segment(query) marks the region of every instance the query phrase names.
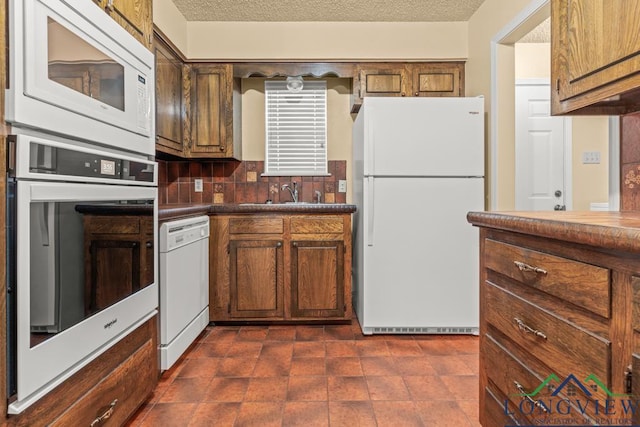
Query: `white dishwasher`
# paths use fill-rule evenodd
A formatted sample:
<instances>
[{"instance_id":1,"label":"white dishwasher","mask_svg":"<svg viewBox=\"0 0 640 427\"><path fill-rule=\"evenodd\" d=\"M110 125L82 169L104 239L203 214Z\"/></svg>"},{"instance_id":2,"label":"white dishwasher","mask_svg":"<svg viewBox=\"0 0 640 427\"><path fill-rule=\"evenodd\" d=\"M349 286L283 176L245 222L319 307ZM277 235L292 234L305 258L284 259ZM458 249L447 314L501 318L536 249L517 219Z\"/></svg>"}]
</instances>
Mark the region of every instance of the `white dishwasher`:
<instances>
[{"instance_id":1,"label":"white dishwasher","mask_svg":"<svg viewBox=\"0 0 640 427\"><path fill-rule=\"evenodd\" d=\"M160 312L160 363L162 371L169 369L209 323L209 263L208 259L209 253L208 243L209 239L209 218L205 216L195 217L166 222L161 225L159 236L160 243L159 248Z\"/></svg>"}]
</instances>

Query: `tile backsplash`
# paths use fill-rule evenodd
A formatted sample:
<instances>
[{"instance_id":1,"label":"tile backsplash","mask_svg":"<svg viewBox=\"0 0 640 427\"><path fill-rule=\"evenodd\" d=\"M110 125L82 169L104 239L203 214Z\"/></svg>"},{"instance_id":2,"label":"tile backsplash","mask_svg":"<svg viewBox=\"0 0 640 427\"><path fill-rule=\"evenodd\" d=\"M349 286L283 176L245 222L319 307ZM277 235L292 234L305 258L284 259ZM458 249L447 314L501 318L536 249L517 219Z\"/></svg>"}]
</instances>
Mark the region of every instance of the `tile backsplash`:
<instances>
[{"instance_id":1,"label":"tile backsplash","mask_svg":"<svg viewBox=\"0 0 640 427\"><path fill-rule=\"evenodd\" d=\"M620 211L636 211L640 210L640 113L625 115L621 118L620 147L621 178L620 187Z\"/></svg>"},{"instance_id":2,"label":"tile backsplash","mask_svg":"<svg viewBox=\"0 0 640 427\"><path fill-rule=\"evenodd\" d=\"M346 180L346 160L328 161L329 176L302 177L298 176L261 176L264 170L264 161L188 161L158 160L159 168L158 188L160 204L208 203L212 204L231 203L263 203L269 198L275 203L290 201L291 197L287 190L281 191L281 185L294 181L298 183L299 201L310 202L315 201L315 191L321 191L322 201L328 203L346 203L346 193L338 193L338 180ZM203 179L203 192L195 192L195 179Z\"/></svg>"}]
</instances>

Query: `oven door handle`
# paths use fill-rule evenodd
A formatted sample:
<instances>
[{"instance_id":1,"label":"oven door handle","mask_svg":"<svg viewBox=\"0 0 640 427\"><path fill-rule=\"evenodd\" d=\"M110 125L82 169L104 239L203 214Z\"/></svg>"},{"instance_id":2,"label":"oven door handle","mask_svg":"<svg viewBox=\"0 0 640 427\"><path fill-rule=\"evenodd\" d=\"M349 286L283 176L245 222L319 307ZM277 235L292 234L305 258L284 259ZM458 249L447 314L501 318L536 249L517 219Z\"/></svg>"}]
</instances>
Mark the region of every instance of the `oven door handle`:
<instances>
[{"instance_id":1,"label":"oven door handle","mask_svg":"<svg viewBox=\"0 0 640 427\"><path fill-rule=\"evenodd\" d=\"M42 246L49 246L50 242L49 233L49 207L52 203L42 203L41 214L38 215L39 217L40 237L41 235Z\"/></svg>"}]
</instances>

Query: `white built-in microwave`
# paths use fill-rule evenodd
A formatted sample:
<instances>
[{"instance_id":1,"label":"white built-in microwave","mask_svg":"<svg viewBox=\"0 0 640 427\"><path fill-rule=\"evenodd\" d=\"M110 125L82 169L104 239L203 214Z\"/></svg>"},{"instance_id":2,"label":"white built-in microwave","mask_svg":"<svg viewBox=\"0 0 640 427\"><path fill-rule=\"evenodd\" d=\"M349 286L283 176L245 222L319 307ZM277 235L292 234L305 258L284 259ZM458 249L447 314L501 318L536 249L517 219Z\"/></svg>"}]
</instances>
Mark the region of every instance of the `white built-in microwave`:
<instances>
[{"instance_id":1,"label":"white built-in microwave","mask_svg":"<svg viewBox=\"0 0 640 427\"><path fill-rule=\"evenodd\" d=\"M91 0L16 0L9 3L9 86L6 98L6 121L17 127L32 128L114 148L149 155L155 154L154 129L154 55L114 21Z\"/></svg>"}]
</instances>

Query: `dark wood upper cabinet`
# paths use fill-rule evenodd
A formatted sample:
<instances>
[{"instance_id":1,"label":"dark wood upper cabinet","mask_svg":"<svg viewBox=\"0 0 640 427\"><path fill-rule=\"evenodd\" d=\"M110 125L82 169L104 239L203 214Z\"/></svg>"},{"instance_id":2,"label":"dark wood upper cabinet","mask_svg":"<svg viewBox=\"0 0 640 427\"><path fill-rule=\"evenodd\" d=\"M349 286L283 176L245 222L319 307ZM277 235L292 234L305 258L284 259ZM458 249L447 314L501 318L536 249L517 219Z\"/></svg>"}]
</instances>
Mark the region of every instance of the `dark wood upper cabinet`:
<instances>
[{"instance_id":1,"label":"dark wood upper cabinet","mask_svg":"<svg viewBox=\"0 0 640 427\"><path fill-rule=\"evenodd\" d=\"M161 39L156 37L154 41L154 47L156 71L156 150L166 153L181 156L183 152L185 111L184 106L183 79L183 71L184 63L178 54Z\"/></svg>"},{"instance_id":2,"label":"dark wood upper cabinet","mask_svg":"<svg viewBox=\"0 0 640 427\"><path fill-rule=\"evenodd\" d=\"M152 0L95 0L93 1L106 11L118 24L124 28L146 47L151 50L153 30L152 15Z\"/></svg>"},{"instance_id":3,"label":"dark wood upper cabinet","mask_svg":"<svg viewBox=\"0 0 640 427\"><path fill-rule=\"evenodd\" d=\"M603 115L624 114L639 110L640 90L640 30L640 2L621 0L611 0L606 2L567 0L553 0L551 16L552 35L551 50L552 114L596 114Z\"/></svg>"},{"instance_id":4,"label":"dark wood upper cabinet","mask_svg":"<svg viewBox=\"0 0 640 427\"><path fill-rule=\"evenodd\" d=\"M231 64L205 64L195 63L189 65L190 71L189 85L191 113L190 131L184 153L186 157L201 158L228 158L241 159L241 103L240 80L233 78L233 69Z\"/></svg>"},{"instance_id":5,"label":"dark wood upper cabinet","mask_svg":"<svg viewBox=\"0 0 640 427\"><path fill-rule=\"evenodd\" d=\"M457 97L464 96L464 62L430 62L428 63L377 63L357 64L354 79L352 113L359 111L363 98L372 96L389 97L403 97L420 96L441 97L445 96Z\"/></svg>"}]
</instances>

